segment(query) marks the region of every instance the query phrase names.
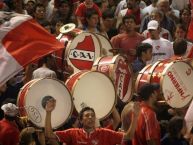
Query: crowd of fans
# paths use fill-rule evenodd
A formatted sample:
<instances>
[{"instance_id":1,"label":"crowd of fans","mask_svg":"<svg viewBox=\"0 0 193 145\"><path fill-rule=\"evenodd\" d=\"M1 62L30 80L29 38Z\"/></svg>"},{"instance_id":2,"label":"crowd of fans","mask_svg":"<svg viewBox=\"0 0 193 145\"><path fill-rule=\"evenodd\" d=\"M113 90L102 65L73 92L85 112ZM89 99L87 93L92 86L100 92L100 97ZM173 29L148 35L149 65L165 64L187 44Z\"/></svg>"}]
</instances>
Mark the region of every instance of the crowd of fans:
<instances>
[{"instance_id":1,"label":"crowd of fans","mask_svg":"<svg viewBox=\"0 0 193 145\"><path fill-rule=\"evenodd\" d=\"M72 23L76 24L77 28L86 32L98 33L105 36L112 45L113 49L112 51L125 56L128 62L133 67L133 73L137 74L141 70L148 64L153 63L161 59L173 59L192 58L193 54L191 41L186 39L188 28L191 21L191 5L189 0L54 0L5 0L0 3L0 10L14 12L22 14L27 14L33 17L39 24L56 37L60 34L59 28L65 24ZM111 130L118 130L122 125L122 130L127 133L123 134L101 131L110 136L107 137L114 137L108 134L114 134L115 143L123 137L127 140L124 144L143 145L193 145L193 130L187 135L184 117L185 113L184 109L171 109L166 105L162 106L162 112L154 106L156 93L159 88L154 85L148 85L141 88L141 92L137 92L142 99L141 108L141 112L138 104L132 104L138 96L134 96L132 101L127 104L118 104L110 117L110 121L104 127L111 125ZM10 145L55 144L53 140L57 139L50 129L49 122L49 117L45 126L46 136L43 131L38 129L27 121L17 117L17 108L15 105L19 90L25 83L32 79L46 77L57 78L63 81L65 77L61 73L57 71L57 67L53 59L51 54L41 59L38 64L31 64L25 68L25 72L21 72L5 84L1 84L0 89L0 103L1 107L0 116L0 145ZM80 124L85 129L84 118L87 113L91 114L92 119L96 117L93 108L88 108L82 112L80 119L76 116L72 116L65 125L58 130L77 127L81 127ZM60 140L64 140L68 143L75 143L68 140L69 135L68 132L55 132ZM56 102L51 102L51 107L48 101L46 111L49 116L54 108ZM66 64L66 70L69 75L73 73L73 69ZM104 143L109 144L113 138L109 138ZM12 135L14 139L9 139ZM77 130L72 132L76 134ZM34 127L26 127L30 125ZM125 119L126 114L128 119Z\"/></svg>"}]
</instances>

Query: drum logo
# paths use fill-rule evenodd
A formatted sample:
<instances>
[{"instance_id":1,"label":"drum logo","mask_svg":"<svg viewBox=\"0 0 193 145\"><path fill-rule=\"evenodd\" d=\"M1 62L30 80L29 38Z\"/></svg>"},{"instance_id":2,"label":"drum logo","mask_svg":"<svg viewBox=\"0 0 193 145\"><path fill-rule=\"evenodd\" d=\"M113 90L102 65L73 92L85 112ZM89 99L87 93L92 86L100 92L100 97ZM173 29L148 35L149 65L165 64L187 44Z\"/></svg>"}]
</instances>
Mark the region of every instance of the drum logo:
<instances>
[{"instance_id":1,"label":"drum logo","mask_svg":"<svg viewBox=\"0 0 193 145\"><path fill-rule=\"evenodd\" d=\"M72 49L70 52L69 57L71 59L75 59L87 61L94 61L94 52L81 50Z\"/></svg>"},{"instance_id":2,"label":"drum logo","mask_svg":"<svg viewBox=\"0 0 193 145\"><path fill-rule=\"evenodd\" d=\"M130 82L130 80L131 76L128 68L128 64L124 62L125 61L120 59L117 66L118 66L116 70L116 78L115 82L116 80L115 84L117 93L117 95L123 102L128 101L129 98L125 98L128 97L127 95L130 90L128 89Z\"/></svg>"},{"instance_id":3,"label":"drum logo","mask_svg":"<svg viewBox=\"0 0 193 145\"><path fill-rule=\"evenodd\" d=\"M182 86L184 85L182 81L181 81L179 77L177 79L177 75L170 71L168 71L167 75L170 79L172 83L176 89L179 94L180 94L181 100L185 100L186 98L190 97L190 94L185 94L185 90Z\"/></svg>"},{"instance_id":4,"label":"drum logo","mask_svg":"<svg viewBox=\"0 0 193 145\"><path fill-rule=\"evenodd\" d=\"M28 116L32 121L36 123L40 123L42 120L40 112L33 106L29 106L27 110Z\"/></svg>"},{"instance_id":5,"label":"drum logo","mask_svg":"<svg viewBox=\"0 0 193 145\"><path fill-rule=\"evenodd\" d=\"M95 53L97 48L95 48L94 40L93 40L92 36L88 35L90 36L85 36L85 37L82 42L77 42L77 46L75 43L75 47L71 49L68 55L69 59L73 66L79 70L83 70L87 69L89 70L91 69L93 64L96 57L94 56L96 55Z\"/></svg>"}]
</instances>

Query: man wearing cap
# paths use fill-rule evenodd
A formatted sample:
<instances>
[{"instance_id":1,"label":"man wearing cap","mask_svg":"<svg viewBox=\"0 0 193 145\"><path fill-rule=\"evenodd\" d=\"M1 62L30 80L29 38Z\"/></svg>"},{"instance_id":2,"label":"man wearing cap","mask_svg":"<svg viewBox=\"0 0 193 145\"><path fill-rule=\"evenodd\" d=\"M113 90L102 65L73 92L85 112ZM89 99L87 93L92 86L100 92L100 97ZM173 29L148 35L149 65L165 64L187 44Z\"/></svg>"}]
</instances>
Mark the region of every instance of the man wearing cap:
<instances>
[{"instance_id":1,"label":"man wearing cap","mask_svg":"<svg viewBox=\"0 0 193 145\"><path fill-rule=\"evenodd\" d=\"M15 105L11 103L7 103L7 104L2 105L1 109L4 111L4 117L0 122L0 144L3 145L17 145L19 142L19 133L20 133L18 128L15 122L15 118L18 113L18 107Z\"/></svg>"},{"instance_id":2,"label":"man wearing cap","mask_svg":"<svg viewBox=\"0 0 193 145\"><path fill-rule=\"evenodd\" d=\"M148 84L145 84L140 88L138 93L142 100L141 104L141 110L139 116L135 133L134 138L132 141L132 145L160 145L160 130L159 123L156 117L156 113L154 111L155 105L157 101L158 91L160 87L158 84L152 84L146 83Z\"/></svg>"},{"instance_id":3,"label":"man wearing cap","mask_svg":"<svg viewBox=\"0 0 193 145\"><path fill-rule=\"evenodd\" d=\"M152 45L153 47L153 55L152 59L147 63L154 63L159 60L168 59L173 56L174 52L173 51L172 43L169 41L159 36L159 32L160 33L158 29L159 27L159 23L155 20L151 20L148 24L148 29L150 36L151 37L147 39L142 42L143 43L148 43Z\"/></svg>"}]
</instances>

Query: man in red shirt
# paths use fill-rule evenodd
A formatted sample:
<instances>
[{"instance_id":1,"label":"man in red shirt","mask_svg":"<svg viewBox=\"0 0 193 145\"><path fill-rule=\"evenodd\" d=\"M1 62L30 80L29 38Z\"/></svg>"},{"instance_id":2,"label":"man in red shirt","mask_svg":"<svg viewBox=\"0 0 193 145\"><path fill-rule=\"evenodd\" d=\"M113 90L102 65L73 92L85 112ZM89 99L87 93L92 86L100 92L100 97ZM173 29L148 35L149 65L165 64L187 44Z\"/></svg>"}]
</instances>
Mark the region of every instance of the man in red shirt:
<instances>
[{"instance_id":1,"label":"man in red shirt","mask_svg":"<svg viewBox=\"0 0 193 145\"><path fill-rule=\"evenodd\" d=\"M132 145L160 145L160 130L159 123L156 117L156 113L154 111L155 105L157 101L159 86L158 84L152 84L146 83L148 84L144 84L140 89L138 93L143 101L141 103L141 109L137 123L137 126L134 137L132 141Z\"/></svg>"},{"instance_id":2,"label":"man in red shirt","mask_svg":"<svg viewBox=\"0 0 193 145\"><path fill-rule=\"evenodd\" d=\"M14 104L10 103L8 103L3 105L2 106L1 108L4 112L4 117L0 122L0 144L3 145L18 145L19 141L19 133L20 133L18 128L15 122L15 118L17 113L18 113L18 109L17 108Z\"/></svg>"},{"instance_id":3,"label":"man in red shirt","mask_svg":"<svg viewBox=\"0 0 193 145\"><path fill-rule=\"evenodd\" d=\"M122 21L126 28L126 33L120 34L117 35L111 38L111 42L114 49L118 49L120 53L126 56L128 60L129 63L132 63L136 58L136 46L142 42L145 38L135 30L136 26L136 20L134 16L132 15L128 16L124 16Z\"/></svg>"},{"instance_id":4,"label":"man in red shirt","mask_svg":"<svg viewBox=\"0 0 193 145\"><path fill-rule=\"evenodd\" d=\"M78 27L82 29L86 22L85 17L86 13L88 9L92 9L96 10L100 18L100 23L102 23L102 14L99 7L92 1L94 0L84 0L84 2L83 2L78 6L76 10L75 15L77 19L78 25Z\"/></svg>"},{"instance_id":5,"label":"man in red shirt","mask_svg":"<svg viewBox=\"0 0 193 145\"><path fill-rule=\"evenodd\" d=\"M87 145L111 145L120 144L124 141L127 140L131 140L134 134L137 120L140 108L138 103L135 103L133 110L134 110L134 114L131 122L131 126L125 133L123 132L118 132L111 130L110 130L103 128L95 128L95 122L96 118L95 113L93 109L89 107L86 107L81 110L79 114L79 118L82 125L82 128L74 128L62 131L56 131L55 134L52 132L51 123L51 112L54 110L56 102L54 99L51 99L47 101L45 109L46 110L45 127L45 134L48 139L50 139L50 142L55 145L57 144L57 139L61 142L71 145L78 145L82 144Z\"/></svg>"}]
</instances>

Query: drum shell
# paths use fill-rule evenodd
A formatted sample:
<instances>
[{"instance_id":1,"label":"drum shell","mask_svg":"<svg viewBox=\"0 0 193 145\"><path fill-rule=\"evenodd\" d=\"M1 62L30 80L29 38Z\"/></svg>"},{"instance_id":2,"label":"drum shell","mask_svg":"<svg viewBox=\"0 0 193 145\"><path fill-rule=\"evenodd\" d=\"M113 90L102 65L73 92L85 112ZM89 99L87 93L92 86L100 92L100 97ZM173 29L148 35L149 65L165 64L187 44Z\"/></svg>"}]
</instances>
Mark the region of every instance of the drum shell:
<instances>
[{"instance_id":1,"label":"drum shell","mask_svg":"<svg viewBox=\"0 0 193 145\"><path fill-rule=\"evenodd\" d=\"M160 96L158 97L158 101L163 101L165 100L167 104L174 108L181 108L187 106L192 97L193 93L192 89L190 89L189 85L193 79L192 72L192 67L187 63L181 60L172 60L168 59L168 60L159 61L153 64L150 68L145 71L146 74L148 74L146 78L145 78L147 83L156 83L160 84ZM140 79L136 80L136 84L140 84ZM185 77L186 73L188 74L189 72L189 76ZM143 74L145 72L140 72L139 74ZM183 95L187 97L183 99ZM167 84L171 84L168 87ZM184 95L187 93L189 95ZM138 89L140 88L135 88Z\"/></svg>"},{"instance_id":2,"label":"drum shell","mask_svg":"<svg viewBox=\"0 0 193 145\"><path fill-rule=\"evenodd\" d=\"M97 59L94 63L92 70L95 70L103 73L110 77L113 82L115 86L117 97L123 102L128 102L132 99L131 98L133 91L133 75L131 67L126 61L126 60L123 56L119 55L115 55L117 56L104 56Z\"/></svg>"}]
</instances>

